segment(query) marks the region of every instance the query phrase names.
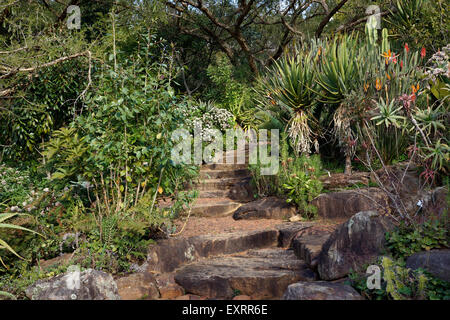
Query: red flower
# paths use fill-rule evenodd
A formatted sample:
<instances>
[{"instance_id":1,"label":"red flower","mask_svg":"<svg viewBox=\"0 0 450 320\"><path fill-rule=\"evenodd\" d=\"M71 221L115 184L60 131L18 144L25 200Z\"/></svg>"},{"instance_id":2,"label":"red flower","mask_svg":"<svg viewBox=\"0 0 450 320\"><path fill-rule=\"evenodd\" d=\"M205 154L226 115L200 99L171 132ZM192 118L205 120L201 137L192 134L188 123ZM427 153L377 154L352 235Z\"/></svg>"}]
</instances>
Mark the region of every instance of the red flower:
<instances>
[{"instance_id":1,"label":"red flower","mask_svg":"<svg viewBox=\"0 0 450 320\"><path fill-rule=\"evenodd\" d=\"M407 53L410 51L408 44L409 43L405 43L405 46L404 47Z\"/></svg>"},{"instance_id":2,"label":"red flower","mask_svg":"<svg viewBox=\"0 0 450 320\"><path fill-rule=\"evenodd\" d=\"M416 96L414 92L413 94L409 95L408 94L404 94L400 97L399 98L400 102L402 102L403 106L407 112L409 112L411 107L414 103L416 99Z\"/></svg>"},{"instance_id":3,"label":"red flower","mask_svg":"<svg viewBox=\"0 0 450 320\"><path fill-rule=\"evenodd\" d=\"M403 67L403 60L401 60L400 64L401 70Z\"/></svg>"},{"instance_id":4,"label":"red flower","mask_svg":"<svg viewBox=\"0 0 450 320\"><path fill-rule=\"evenodd\" d=\"M426 50L424 46L421 50L420 54L423 59L426 55Z\"/></svg>"}]
</instances>

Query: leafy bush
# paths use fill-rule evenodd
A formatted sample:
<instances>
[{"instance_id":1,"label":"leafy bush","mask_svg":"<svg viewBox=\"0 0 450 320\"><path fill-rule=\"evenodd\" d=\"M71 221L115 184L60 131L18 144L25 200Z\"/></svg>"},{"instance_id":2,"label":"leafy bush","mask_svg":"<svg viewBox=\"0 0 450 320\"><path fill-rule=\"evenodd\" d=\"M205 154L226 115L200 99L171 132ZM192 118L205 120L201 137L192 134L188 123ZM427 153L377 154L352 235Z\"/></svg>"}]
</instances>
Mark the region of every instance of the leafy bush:
<instances>
[{"instance_id":1,"label":"leafy bush","mask_svg":"<svg viewBox=\"0 0 450 320\"><path fill-rule=\"evenodd\" d=\"M4 146L4 155L9 159L15 159L28 160L36 158L38 153L40 144L48 139L52 131L68 124L81 108L80 94L86 86L86 82L81 80L80 73L87 72L85 65L74 60L49 68L45 68L29 79L24 77L23 81L18 83L18 87L23 89L23 93L19 94L17 98L8 103L7 111L0 112L0 144Z\"/></svg>"},{"instance_id":2,"label":"leafy bush","mask_svg":"<svg viewBox=\"0 0 450 320\"><path fill-rule=\"evenodd\" d=\"M445 248L449 246L450 242L450 236L448 232L448 223L443 220L434 220L430 221L427 221L422 224L411 224L407 226L403 223L395 230L386 234L387 246L395 259L404 259L417 252L425 250L429 250L437 248Z\"/></svg>"},{"instance_id":3,"label":"leafy bush","mask_svg":"<svg viewBox=\"0 0 450 320\"><path fill-rule=\"evenodd\" d=\"M263 196L276 195L285 198L288 203L295 204L304 217L311 219L315 217L318 209L309 202L319 195L322 190L322 184L318 178L321 174L322 168L319 155L305 155L298 157L290 156L288 145L285 137L281 142L280 168L277 174L265 176L260 174L260 164L249 166L252 176L252 182L256 187L259 196Z\"/></svg>"},{"instance_id":4,"label":"leafy bush","mask_svg":"<svg viewBox=\"0 0 450 320\"><path fill-rule=\"evenodd\" d=\"M21 171L1 168L0 187L7 192L0 195L4 208L22 201L28 202L13 210L27 210L36 218L27 223L45 235L47 239L36 239L11 233L7 235L9 244L18 246L18 250L28 261L35 263L41 259L49 259L66 252L74 252L74 257L83 266L103 269L116 273L130 270L131 264L144 261L148 245L156 237L173 233L172 220L185 210L196 195L192 192L183 191L186 183L191 181L199 173L196 166L176 165L171 162L171 151L173 144L170 133L175 129L187 126L185 115L190 106L186 100L176 96L171 84L176 69L171 68L169 55L162 55L156 60L148 51L152 44L147 42L137 53L114 68L107 65L97 66L93 72L91 89L83 99L83 112L65 126L53 132L50 140L42 144L44 159L41 172L49 178L49 182L40 175L44 190L33 183L24 184L31 180L27 175L23 184L14 184L22 175ZM25 270L31 271L30 266L18 264L10 253L5 260L13 262L14 268L5 272L16 277ZM157 202L162 195L170 195L174 204L168 209L160 209ZM144 35L139 41L154 41ZM33 191L32 201L27 199ZM222 117L213 120L223 121Z\"/></svg>"}]
</instances>

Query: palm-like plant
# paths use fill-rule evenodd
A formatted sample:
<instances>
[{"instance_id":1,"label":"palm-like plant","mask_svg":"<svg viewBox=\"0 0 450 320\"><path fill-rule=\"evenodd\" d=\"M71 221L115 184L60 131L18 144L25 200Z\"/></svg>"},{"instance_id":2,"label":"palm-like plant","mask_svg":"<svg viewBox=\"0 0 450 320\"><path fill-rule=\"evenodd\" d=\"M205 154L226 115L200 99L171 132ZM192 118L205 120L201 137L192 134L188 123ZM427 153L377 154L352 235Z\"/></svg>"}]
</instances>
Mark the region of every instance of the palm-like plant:
<instances>
[{"instance_id":1,"label":"palm-like plant","mask_svg":"<svg viewBox=\"0 0 450 320\"><path fill-rule=\"evenodd\" d=\"M310 152L313 136L310 124L313 119L312 113L315 103L315 89L317 85L315 81L315 75L314 60L318 53L318 47L312 43L312 49L308 51L297 51L297 55L286 56L277 61L269 72L266 78L260 78L258 82L259 94L257 99L259 106L266 110L272 110L277 107L282 113L289 115L288 119L282 119L288 121L288 132L295 150L297 154Z\"/></svg>"}]
</instances>

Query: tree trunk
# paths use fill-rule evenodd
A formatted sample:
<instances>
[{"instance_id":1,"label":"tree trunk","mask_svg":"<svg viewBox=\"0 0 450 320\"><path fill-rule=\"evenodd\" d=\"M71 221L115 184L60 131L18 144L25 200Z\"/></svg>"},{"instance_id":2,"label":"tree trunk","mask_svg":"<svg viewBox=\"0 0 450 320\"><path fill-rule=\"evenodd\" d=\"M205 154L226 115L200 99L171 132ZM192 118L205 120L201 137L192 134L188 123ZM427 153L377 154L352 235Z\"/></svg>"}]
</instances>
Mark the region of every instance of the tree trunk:
<instances>
[{"instance_id":1,"label":"tree trunk","mask_svg":"<svg viewBox=\"0 0 450 320\"><path fill-rule=\"evenodd\" d=\"M351 157L350 155L346 155L345 162L345 172L343 172L347 175L351 175L352 173L352 168Z\"/></svg>"}]
</instances>

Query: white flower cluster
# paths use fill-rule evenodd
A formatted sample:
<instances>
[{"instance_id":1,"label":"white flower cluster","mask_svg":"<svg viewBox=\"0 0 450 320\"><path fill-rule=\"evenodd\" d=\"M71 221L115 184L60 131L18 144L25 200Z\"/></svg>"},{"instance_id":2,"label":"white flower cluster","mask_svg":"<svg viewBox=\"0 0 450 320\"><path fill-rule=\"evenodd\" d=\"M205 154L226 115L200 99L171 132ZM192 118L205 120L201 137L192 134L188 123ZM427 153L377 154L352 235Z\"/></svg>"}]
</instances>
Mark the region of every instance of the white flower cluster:
<instances>
[{"instance_id":1,"label":"white flower cluster","mask_svg":"<svg viewBox=\"0 0 450 320\"><path fill-rule=\"evenodd\" d=\"M212 139L214 129L217 129L223 132L225 129L231 128L231 124L233 120L233 115L227 110L215 107L208 104L206 109L204 105L197 106L193 106L190 110L190 115L186 116L186 125L191 128L195 131L199 131L201 127L202 137L204 141L211 141Z\"/></svg>"},{"instance_id":2,"label":"white flower cluster","mask_svg":"<svg viewBox=\"0 0 450 320\"><path fill-rule=\"evenodd\" d=\"M434 54L429 60L428 63L431 65L426 72L428 79L434 82L438 76L444 76L450 78L450 64L449 60L450 50L450 43L444 47L439 51Z\"/></svg>"}]
</instances>

